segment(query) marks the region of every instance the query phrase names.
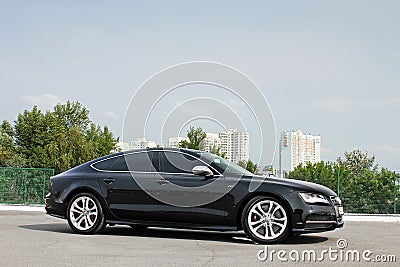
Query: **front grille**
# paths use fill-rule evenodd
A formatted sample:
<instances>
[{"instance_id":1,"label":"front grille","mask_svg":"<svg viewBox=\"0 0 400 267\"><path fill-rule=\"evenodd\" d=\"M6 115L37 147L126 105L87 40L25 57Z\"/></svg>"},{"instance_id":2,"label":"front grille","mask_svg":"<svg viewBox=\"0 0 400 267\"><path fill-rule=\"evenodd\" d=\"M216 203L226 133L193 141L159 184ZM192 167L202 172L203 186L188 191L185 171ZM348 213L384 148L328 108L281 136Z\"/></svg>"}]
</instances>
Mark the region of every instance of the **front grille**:
<instances>
[{"instance_id":1,"label":"front grille","mask_svg":"<svg viewBox=\"0 0 400 267\"><path fill-rule=\"evenodd\" d=\"M333 223L306 223L305 228L306 229L327 229L332 227Z\"/></svg>"},{"instance_id":2,"label":"front grille","mask_svg":"<svg viewBox=\"0 0 400 267\"><path fill-rule=\"evenodd\" d=\"M308 216L306 221L333 221L336 219L331 215L324 215L312 214Z\"/></svg>"}]
</instances>

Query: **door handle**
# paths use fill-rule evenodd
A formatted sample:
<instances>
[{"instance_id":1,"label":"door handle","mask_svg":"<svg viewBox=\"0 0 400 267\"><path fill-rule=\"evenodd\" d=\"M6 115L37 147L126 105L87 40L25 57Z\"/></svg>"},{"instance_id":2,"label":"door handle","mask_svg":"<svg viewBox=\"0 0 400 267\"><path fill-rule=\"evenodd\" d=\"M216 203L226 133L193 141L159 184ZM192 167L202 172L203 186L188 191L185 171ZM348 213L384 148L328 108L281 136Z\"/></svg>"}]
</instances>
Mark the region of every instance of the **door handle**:
<instances>
[{"instance_id":1,"label":"door handle","mask_svg":"<svg viewBox=\"0 0 400 267\"><path fill-rule=\"evenodd\" d=\"M111 183L115 182L115 179L111 178L105 178L103 181L107 184L111 184Z\"/></svg>"},{"instance_id":2,"label":"door handle","mask_svg":"<svg viewBox=\"0 0 400 267\"><path fill-rule=\"evenodd\" d=\"M155 182L161 185L167 184L170 182L168 180L164 179L160 179Z\"/></svg>"}]
</instances>

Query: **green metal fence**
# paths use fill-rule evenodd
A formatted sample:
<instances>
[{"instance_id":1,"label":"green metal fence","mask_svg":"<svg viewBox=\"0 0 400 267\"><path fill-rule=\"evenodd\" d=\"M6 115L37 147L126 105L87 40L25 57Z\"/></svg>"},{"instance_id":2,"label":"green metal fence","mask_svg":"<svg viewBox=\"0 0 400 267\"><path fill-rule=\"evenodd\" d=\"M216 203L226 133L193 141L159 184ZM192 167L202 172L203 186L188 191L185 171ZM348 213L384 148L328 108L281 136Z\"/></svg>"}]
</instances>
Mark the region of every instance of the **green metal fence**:
<instances>
[{"instance_id":1,"label":"green metal fence","mask_svg":"<svg viewBox=\"0 0 400 267\"><path fill-rule=\"evenodd\" d=\"M399 185L400 181L400 174L393 171L392 181L386 184L382 184L378 189L371 190L366 183L355 185L361 189L359 190L349 190L341 186L341 178L339 173L337 179L337 193L340 197L343 203L346 212L353 213L380 214L400 214L399 195L400 189Z\"/></svg>"},{"instance_id":2,"label":"green metal fence","mask_svg":"<svg viewBox=\"0 0 400 267\"><path fill-rule=\"evenodd\" d=\"M4 168L0 168L0 203L15 204L44 204L44 197L49 191L50 181L50 177L54 175L54 169L40 168L10 168L6 167Z\"/></svg>"}]
</instances>

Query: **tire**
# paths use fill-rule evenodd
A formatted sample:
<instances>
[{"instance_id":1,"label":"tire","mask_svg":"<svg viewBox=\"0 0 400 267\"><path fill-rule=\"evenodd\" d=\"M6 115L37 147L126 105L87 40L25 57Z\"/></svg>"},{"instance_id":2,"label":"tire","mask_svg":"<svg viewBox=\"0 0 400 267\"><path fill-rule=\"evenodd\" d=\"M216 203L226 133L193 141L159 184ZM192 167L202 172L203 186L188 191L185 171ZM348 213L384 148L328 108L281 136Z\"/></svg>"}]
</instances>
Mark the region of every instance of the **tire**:
<instances>
[{"instance_id":1,"label":"tire","mask_svg":"<svg viewBox=\"0 0 400 267\"><path fill-rule=\"evenodd\" d=\"M258 196L249 201L244 208L241 220L243 229L250 239L257 243L262 244L278 243L286 239L290 232L290 220L289 213L285 205L275 198L263 196Z\"/></svg>"},{"instance_id":2,"label":"tire","mask_svg":"<svg viewBox=\"0 0 400 267\"><path fill-rule=\"evenodd\" d=\"M79 193L73 197L69 203L67 211L67 217L68 223L72 230L77 233L82 234L94 234L99 232L106 226L105 218L102 206L99 200L93 195L89 193Z\"/></svg>"}]
</instances>

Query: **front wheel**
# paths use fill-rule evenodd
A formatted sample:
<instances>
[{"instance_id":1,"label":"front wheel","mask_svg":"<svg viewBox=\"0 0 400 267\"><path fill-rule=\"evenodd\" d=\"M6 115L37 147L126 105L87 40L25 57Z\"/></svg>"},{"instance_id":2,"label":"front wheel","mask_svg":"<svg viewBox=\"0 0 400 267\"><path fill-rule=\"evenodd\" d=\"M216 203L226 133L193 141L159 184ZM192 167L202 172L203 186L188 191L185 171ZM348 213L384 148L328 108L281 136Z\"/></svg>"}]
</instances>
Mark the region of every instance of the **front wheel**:
<instances>
[{"instance_id":1,"label":"front wheel","mask_svg":"<svg viewBox=\"0 0 400 267\"><path fill-rule=\"evenodd\" d=\"M68 206L67 212L67 216L68 222L72 230L77 233L84 234L93 234L98 232L104 228L105 222L105 218L102 207L100 203L96 197L89 193L80 193L73 197L70 202Z\"/></svg>"},{"instance_id":2,"label":"front wheel","mask_svg":"<svg viewBox=\"0 0 400 267\"><path fill-rule=\"evenodd\" d=\"M242 216L242 225L245 232L254 242L264 244L280 242L287 238L290 231L289 222L289 215L287 210L281 202L271 197L260 196L254 198L248 202L244 209Z\"/></svg>"}]
</instances>

